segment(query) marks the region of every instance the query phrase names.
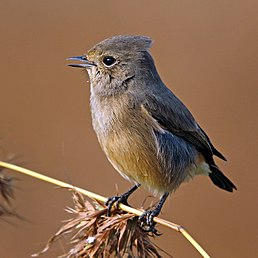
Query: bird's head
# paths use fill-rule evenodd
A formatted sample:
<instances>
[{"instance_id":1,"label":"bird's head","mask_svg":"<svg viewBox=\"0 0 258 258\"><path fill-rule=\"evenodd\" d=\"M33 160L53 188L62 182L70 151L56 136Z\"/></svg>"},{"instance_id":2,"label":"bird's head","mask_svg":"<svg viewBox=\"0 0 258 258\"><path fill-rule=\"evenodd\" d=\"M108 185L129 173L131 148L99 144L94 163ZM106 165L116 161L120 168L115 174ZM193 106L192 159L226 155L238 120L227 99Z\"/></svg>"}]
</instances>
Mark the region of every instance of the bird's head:
<instances>
[{"instance_id":1,"label":"bird's head","mask_svg":"<svg viewBox=\"0 0 258 258\"><path fill-rule=\"evenodd\" d=\"M67 60L76 60L81 62L77 64L70 64L70 66L86 69L90 78L92 88L96 87L101 88L102 91L106 90L118 90L135 77L140 77L149 72L154 68L155 69L153 60L148 51L152 44L152 39L145 36L114 36L98 43L84 55L70 58Z\"/></svg>"}]
</instances>

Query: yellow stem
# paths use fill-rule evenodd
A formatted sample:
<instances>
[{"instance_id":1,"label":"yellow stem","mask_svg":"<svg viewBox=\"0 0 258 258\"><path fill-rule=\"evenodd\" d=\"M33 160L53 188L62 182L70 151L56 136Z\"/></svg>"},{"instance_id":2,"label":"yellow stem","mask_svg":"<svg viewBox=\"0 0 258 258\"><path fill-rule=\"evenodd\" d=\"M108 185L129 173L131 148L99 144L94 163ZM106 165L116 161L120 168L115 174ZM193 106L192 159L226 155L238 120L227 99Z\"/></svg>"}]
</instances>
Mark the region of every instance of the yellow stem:
<instances>
[{"instance_id":1,"label":"yellow stem","mask_svg":"<svg viewBox=\"0 0 258 258\"><path fill-rule=\"evenodd\" d=\"M33 177L50 183L61 187L74 189L84 195L102 202L106 202L107 198L78 187L76 187L70 184L64 182L44 175L25 168L15 165L1 161L0 162L0 167L4 167ZM204 250L192 237L183 227L179 225L162 219L155 216L154 220L155 222L181 233L196 249L204 258L210 258L210 257ZM120 203L119 207L124 211L135 214L135 215L139 216L143 214L143 211L141 211L125 205Z\"/></svg>"}]
</instances>

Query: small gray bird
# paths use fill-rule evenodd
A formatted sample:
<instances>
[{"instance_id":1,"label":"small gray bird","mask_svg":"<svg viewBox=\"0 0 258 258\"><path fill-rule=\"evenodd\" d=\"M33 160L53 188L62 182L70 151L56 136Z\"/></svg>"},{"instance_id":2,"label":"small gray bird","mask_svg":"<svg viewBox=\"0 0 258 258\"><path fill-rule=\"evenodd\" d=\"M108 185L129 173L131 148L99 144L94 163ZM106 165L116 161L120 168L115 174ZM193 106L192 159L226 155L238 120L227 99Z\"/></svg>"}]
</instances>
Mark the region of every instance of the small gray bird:
<instances>
[{"instance_id":1,"label":"small gray bird","mask_svg":"<svg viewBox=\"0 0 258 258\"><path fill-rule=\"evenodd\" d=\"M236 187L220 170L214 161L214 155L226 161L224 156L214 147L206 134L198 124L190 112L185 106L163 83L157 71L152 57L149 52L152 42L151 38L143 36L114 36L95 45L86 55L69 58L69 60L76 60L82 62L77 64L70 64L70 66L86 69L90 79L90 101L93 126L101 146L108 159L114 167L121 175L135 184L129 191L120 196L111 197L107 203L109 212L114 202L127 204L129 195L142 185L154 194L158 194L162 197L156 207L152 210L146 211L140 218L146 230L157 233L153 218L159 214L164 203L169 194L177 189L181 184L197 175L208 175L215 185L231 193Z\"/></svg>"}]
</instances>

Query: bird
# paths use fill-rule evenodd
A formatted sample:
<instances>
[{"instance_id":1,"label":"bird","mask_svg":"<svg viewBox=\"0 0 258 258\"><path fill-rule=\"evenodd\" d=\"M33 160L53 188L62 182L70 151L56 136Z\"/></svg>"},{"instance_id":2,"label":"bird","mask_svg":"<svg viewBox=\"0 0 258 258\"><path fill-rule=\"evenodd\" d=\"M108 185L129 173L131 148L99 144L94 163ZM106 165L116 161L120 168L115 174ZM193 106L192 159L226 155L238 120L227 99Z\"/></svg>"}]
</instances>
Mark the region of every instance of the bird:
<instances>
[{"instance_id":1,"label":"bird","mask_svg":"<svg viewBox=\"0 0 258 258\"><path fill-rule=\"evenodd\" d=\"M67 65L77 68L81 68L87 72L90 80L90 106L93 126L101 147L110 163L123 177L133 183L133 187L122 195L109 198L107 202L109 216L113 205L121 203L126 204L129 196L141 186L160 197L158 204L152 209L145 211L139 218L144 229L157 234L153 219L160 214L163 205L170 194L176 191L181 184L188 181L197 175L207 175L215 185L224 190L230 192L238 188L225 176L216 164L214 158L215 156L225 161L227 160L214 146L209 138L188 109L176 95L165 85L160 77L150 52L153 41L150 37L137 35L121 35L108 38L96 44L84 55L72 57L67 59L80 62Z\"/></svg>"}]
</instances>

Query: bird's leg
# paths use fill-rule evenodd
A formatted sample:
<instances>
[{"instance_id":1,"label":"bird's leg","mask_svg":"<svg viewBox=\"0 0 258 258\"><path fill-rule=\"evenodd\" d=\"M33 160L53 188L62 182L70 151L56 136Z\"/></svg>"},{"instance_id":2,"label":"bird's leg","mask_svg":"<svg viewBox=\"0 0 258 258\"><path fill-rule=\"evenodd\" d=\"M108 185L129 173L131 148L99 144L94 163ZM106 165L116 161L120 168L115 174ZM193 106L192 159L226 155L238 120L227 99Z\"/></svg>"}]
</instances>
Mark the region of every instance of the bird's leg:
<instances>
[{"instance_id":1,"label":"bird's leg","mask_svg":"<svg viewBox=\"0 0 258 258\"><path fill-rule=\"evenodd\" d=\"M108 198L108 199L105 204L106 205L108 209L107 210L107 216L110 216L112 207L113 207L114 203L116 203L116 208L118 208L120 203L125 204L123 205L128 205L128 203L127 201L129 196L140 187L140 184L137 184L133 186L133 187L123 194L119 196L115 196Z\"/></svg>"},{"instance_id":2,"label":"bird's leg","mask_svg":"<svg viewBox=\"0 0 258 258\"><path fill-rule=\"evenodd\" d=\"M139 220L144 231L153 233L156 235L160 235L157 231L155 227L156 223L153 221L154 217L158 216L169 194L167 191L161 198L160 200L154 209L152 210L145 211L139 218Z\"/></svg>"}]
</instances>

